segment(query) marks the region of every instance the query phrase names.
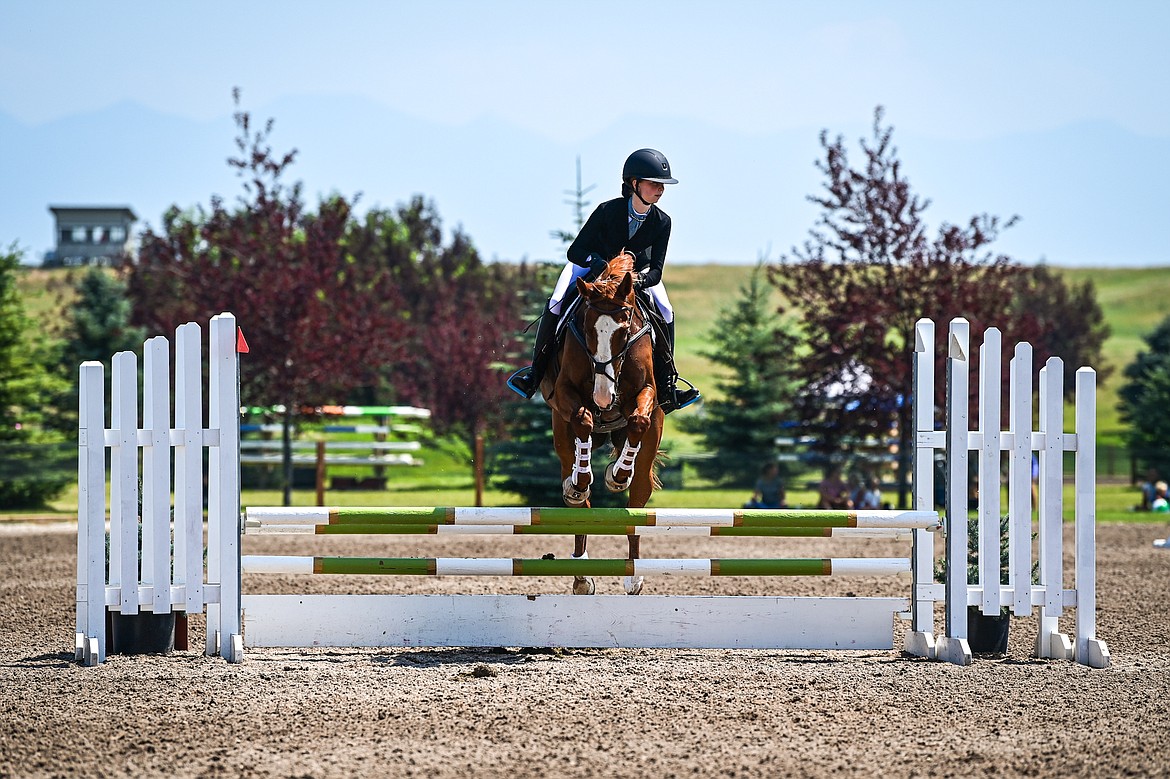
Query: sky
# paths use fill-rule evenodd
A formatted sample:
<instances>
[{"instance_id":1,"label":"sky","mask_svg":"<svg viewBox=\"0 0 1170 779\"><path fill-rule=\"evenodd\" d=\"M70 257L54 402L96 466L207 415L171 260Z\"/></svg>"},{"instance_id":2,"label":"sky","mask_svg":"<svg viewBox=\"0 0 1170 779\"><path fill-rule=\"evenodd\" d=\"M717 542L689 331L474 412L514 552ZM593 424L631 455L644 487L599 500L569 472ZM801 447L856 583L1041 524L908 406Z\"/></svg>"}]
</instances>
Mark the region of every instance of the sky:
<instances>
[{"instance_id":1,"label":"sky","mask_svg":"<svg viewBox=\"0 0 1170 779\"><path fill-rule=\"evenodd\" d=\"M54 243L49 205L127 204L139 215L138 229L159 229L165 208L207 206L214 195L234 200L241 188L224 161L233 153L232 89L242 89L242 107L256 119L274 118L273 147L299 153L289 177L303 181L310 201L332 192L358 197L359 208L391 208L419 193L433 201L447 228L461 228L487 259L563 259L563 247L549 231L576 229L566 192L574 188L578 157L591 206L618 194L621 163L632 150L650 145L665 152L680 183L669 188L660 205L674 218L670 261L750 262L789 255L815 224L820 132L844 136L857 156L881 104L911 186L930 202L927 224L961 223L982 212L1021 219L995 246L1020 261L1103 266L1170 265L1170 192L1170 2L1036 2L1025 3L797 2L429 2L21 2L0 0L0 247L16 243L33 262Z\"/></svg>"}]
</instances>

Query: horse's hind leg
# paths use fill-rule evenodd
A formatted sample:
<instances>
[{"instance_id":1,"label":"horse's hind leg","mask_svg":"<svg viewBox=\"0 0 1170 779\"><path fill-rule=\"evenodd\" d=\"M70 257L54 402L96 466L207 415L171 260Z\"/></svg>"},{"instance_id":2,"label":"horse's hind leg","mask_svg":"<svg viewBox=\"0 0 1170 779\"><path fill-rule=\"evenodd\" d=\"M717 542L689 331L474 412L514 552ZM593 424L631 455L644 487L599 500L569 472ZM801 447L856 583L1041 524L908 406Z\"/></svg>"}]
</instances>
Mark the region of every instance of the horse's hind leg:
<instances>
[{"instance_id":1,"label":"horse's hind leg","mask_svg":"<svg viewBox=\"0 0 1170 779\"><path fill-rule=\"evenodd\" d=\"M629 496L627 504L628 508L644 508L650 500L655 484L654 468L661 436L661 419L656 426L652 424L642 437L639 445L640 449L633 464L633 473L629 488ZM644 581L642 576L627 576L623 582L624 588L629 595L636 595L642 592ZM632 535L628 537L628 559L637 560L640 556L640 536Z\"/></svg>"},{"instance_id":2,"label":"horse's hind leg","mask_svg":"<svg viewBox=\"0 0 1170 779\"><path fill-rule=\"evenodd\" d=\"M632 595L637 595L641 593L644 585L644 577L640 576L626 576L623 580L623 586L627 594ZM635 560L639 559L640 536L634 535L628 536L629 553L627 559L631 560Z\"/></svg>"},{"instance_id":3,"label":"horse's hind leg","mask_svg":"<svg viewBox=\"0 0 1170 779\"><path fill-rule=\"evenodd\" d=\"M575 576L572 590L573 594L582 595L591 595L596 593L595 583L592 577ZM583 535L576 535L574 538L574 547L573 558L582 559L587 559L586 545L587 543L587 536Z\"/></svg>"},{"instance_id":4,"label":"horse's hind leg","mask_svg":"<svg viewBox=\"0 0 1170 779\"><path fill-rule=\"evenodd\" d=\"M555 414L553 419L554 445L561 463L561 474L564 503L568 506L590 507L589 497L591 476L590 457L592 438L592 417L583 407L574 417L575 424L561 419ZM573 594L594 594L595 584L591 577L575 576L572 587ZM573 558L585 558L587 537L582 535L575 535Z\"/></svg>"}]
</instances>

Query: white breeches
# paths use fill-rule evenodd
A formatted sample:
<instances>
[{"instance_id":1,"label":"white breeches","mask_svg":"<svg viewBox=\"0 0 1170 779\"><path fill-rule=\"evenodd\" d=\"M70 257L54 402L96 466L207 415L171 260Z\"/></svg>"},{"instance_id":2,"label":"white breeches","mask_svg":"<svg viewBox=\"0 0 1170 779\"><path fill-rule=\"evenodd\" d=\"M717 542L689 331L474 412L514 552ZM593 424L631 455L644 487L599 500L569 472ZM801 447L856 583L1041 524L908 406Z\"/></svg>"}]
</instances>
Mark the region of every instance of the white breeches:
<instances>
[{"instance_id":1,"label":"white breeches","mask_svg":"<svg viewBox=\"0 0 1170 779\"><path fill-rule=\"evenodd\" d=\"M583 277L589 272L589 268L580 266L568 261L562 271L555 286L549 301L549 310L559 317L561 313L562 302L576 279ZM668 323L673 321L673 310L664 283L660 283L645 290L652 298L661 316Z\"/></svg>"}]
</instances>

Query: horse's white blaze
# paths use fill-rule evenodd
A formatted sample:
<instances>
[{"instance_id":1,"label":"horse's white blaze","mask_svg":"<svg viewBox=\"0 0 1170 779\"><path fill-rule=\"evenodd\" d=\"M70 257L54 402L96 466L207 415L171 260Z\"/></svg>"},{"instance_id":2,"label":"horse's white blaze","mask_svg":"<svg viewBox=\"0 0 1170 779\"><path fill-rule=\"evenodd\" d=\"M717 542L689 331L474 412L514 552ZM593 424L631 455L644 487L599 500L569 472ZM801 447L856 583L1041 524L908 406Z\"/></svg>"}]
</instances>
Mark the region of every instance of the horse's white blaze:
<instances>
[{"instance_id":1,"label":"horse's white blaze","mask_svg":"<svg viewBox=\"0 0 1170 779\"><path fill-rule=\"evenodd\" d=\"M597 351L595 358L597 362L606 363L613 358L613 335L622 327L610 316L599 316L595 324L595 331L597 338ZM613 403L616 391L615 382L602 372L595 372L593 394L594 402L599 409L609 408ZM613 372L616 366L612 366L609 372Z\"/></svg>"}]
</instances>

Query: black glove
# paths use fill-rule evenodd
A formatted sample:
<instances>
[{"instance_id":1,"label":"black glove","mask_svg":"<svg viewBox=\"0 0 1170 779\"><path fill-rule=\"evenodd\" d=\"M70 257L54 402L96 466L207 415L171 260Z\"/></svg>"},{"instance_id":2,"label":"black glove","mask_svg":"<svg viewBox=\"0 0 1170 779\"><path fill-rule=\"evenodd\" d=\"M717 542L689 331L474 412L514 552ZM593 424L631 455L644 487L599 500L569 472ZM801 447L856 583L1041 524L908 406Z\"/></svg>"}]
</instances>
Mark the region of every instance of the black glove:
<instances>
[{"instance_id":1,"label":"black glove","mask_svg":"<svg viewBox=\"0 0 1170 779\"><path fill-rule=\"evenodd\" d=\"M590 269L587 275L587 281L591 281L602 275L606 269L609 262L595 253L590 256Z\"/></svg>"}]
</instances>

